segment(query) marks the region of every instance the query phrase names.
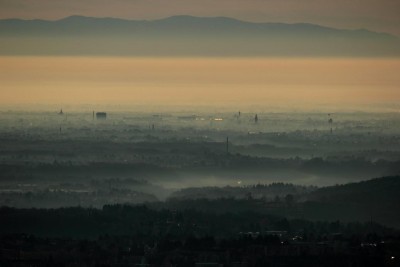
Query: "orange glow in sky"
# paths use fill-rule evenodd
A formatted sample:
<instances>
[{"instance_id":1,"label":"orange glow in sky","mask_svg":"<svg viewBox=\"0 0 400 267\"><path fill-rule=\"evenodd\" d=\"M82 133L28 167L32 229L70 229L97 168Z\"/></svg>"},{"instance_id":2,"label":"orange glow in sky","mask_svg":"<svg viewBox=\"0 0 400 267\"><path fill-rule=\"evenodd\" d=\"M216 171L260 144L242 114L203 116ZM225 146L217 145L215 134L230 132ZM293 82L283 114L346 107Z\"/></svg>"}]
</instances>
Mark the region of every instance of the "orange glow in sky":
<instances>
[{"instance_id":1,"label":"orange glow in sky","mask_svg":"<svg viewBox=\"0 0 400 267\"><path fill-rule=\"evenodd\" d=\"M304 59L282 58L129 58L107 57L0 57L0 104L117 104L128 105L132 104L171 105L235 105L239 104L248 105L276 105L287 106L294 105L307 107L324 104L339 105L392 103L400 100L400 60L392 59L308 58Z\"/></svg>"}]
</instances>

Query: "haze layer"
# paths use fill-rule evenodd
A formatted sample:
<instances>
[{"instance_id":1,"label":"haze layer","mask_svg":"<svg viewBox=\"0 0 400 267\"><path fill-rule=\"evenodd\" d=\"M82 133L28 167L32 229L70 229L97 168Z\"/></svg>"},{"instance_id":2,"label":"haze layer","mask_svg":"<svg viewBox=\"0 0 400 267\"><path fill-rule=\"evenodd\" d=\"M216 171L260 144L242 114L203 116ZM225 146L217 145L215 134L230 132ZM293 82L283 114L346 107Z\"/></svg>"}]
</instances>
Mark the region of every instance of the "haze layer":
<instances>
[{"instance_id":1,"label":"haze layer","mask_svg":"<svg viewBox=\"0 0 400 267\"><path fill-rule=\"evenodd\" d=\"M371 105L394 103L400 101L400 78L397 71L400 67L400 60L395 59L297 58L151 58L89 57L22 57L0 57L0 104L4 106L20 104L52 104L56 105L71 104L154 105L253 105L305 108L316 108L326 105L334 106Z\"/></svg>"}]
</instances>

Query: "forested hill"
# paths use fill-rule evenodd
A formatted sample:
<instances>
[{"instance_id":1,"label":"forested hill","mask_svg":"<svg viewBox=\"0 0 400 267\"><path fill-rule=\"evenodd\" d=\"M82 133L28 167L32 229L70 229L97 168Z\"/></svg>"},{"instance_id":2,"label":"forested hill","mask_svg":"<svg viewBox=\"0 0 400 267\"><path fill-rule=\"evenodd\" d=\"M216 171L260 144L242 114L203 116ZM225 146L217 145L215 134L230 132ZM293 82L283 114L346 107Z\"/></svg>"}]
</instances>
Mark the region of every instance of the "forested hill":
<instances>
[{"instance_id":1,"label":"forested hill","mask_svg":"<svg viewBox=\"0 0 400 267\"><path fill-rule=\"evenodd\" d=\"M260 212L274 214L294 218L298 217L314 220L364 221L362 222L374 221L398 228L400 228L400 188L400 176L393 176L389 177L383 177L361 182L319 188L307 187L300 187L288 184L280 184L260 186L251 186L232 188L228 187L224 188L194 188L184 189L173 194L175 200L181 199L182 200L206 198L215 200L213 205L218 205L218 199L226 199L235 198L238 203L247 198L249 202L248 207L253 207L250 202L254 202L254 209ZM193 206L199 206L195 200ZM219 197L215 194L219 193Z\"/></svg>"},{"instance_id":2,"label":"forested hill","mask_svg":"<svg viewBox=\"0 0 400 267\"><path fill-rule=\"evenodd\" d=\"M383 204L386 206L395 205L400 205L400 176L392 176L388 177L377 178L360 182L320 188L308 194L307 199L325 202L337 202L356 203L373 206Z\"/></svg>"},{"instance_id":3,"label":"forested hill","mask_svg":"<svg viewBox=\"0 0 400 267\"><path fill-rule=\"evenodd\" d=\"M400 226L400 213L398 212L400 208L400 176L394 176L379 178L357 183L353 183L322 188L307 195L307 201L303 203L303 212L304 216L310 219L315 219L322 220L327 218L332 219L336 219L344 221L354 220L363 221L376 221L381 223L399 228Z\"/></svg>"}]
</instances>

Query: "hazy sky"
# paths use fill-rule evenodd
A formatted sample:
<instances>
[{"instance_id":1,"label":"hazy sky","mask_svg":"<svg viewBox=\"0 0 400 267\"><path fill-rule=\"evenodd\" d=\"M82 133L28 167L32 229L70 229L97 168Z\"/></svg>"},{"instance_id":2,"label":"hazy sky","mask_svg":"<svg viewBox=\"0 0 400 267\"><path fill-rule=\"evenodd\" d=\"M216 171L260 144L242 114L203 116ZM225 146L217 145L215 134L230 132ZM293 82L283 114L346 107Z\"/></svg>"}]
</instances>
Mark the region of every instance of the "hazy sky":
<instances>
[{"instance_id":1,"label":"hazy sky","mask_svg":"<svg viewBox=\"0 0 400 267\"><path fill-rule=\"evenodd\" d=\"M0 105L21 104L52 104L62 106L66 104L82 104L165 105L261 105L267 108L271 106L279 106L283 108L296 107L310 109L319 108L323 105L346 107L346 109L356 108L356 105L370 105L400 102L400 77L398 73L400 61L393 59L297 59L283 58L275 59L259 58L146 58L70 57L0 57Z\"/></svg>"},{"instance_id":2,"label":"hazy sky","mask_svg":"<svg viewBox=\"0 0 400 267\"><path fill-rule=\"evenodd\" d=\"M388 32L400 35L400 0L395 0L0 0L0 18L22 18L31 19L35 18L48 19L57 19L75 14L80 15L102 17L106 16L133 19L150 19L161 18L173 15L218 16L228 16L250 21L273 22L306 22L341 28L366 28L371 30Z\"/></svg>"},{"instance_id":3,"label":"hazy sky","mask_svg":"<svg viewBox=\"0 0 400 267\"><path fill-rule=\"evenodd\" d=\"M80 104L89 103L112 104L210 104L214 105L225 104L271 105L290 106L297 105L308 108L322 104L351 106L357 104L379 104L400 102L400 77L398 73L400 61L396 59L265 59L236 59L188 58L182 59L152 58L60 57L0 57L0 105L15 104L63 104L67 103ZM131 19L154 19L183 14L199 16L227 16L250 21L277 22L307 22L341 28L363 28L394 33L400 36L400 0L62 0L0 0L0 18L57 19L72 15L80 15L100 17L115 17Z\"/></svg>"}]
</instances>

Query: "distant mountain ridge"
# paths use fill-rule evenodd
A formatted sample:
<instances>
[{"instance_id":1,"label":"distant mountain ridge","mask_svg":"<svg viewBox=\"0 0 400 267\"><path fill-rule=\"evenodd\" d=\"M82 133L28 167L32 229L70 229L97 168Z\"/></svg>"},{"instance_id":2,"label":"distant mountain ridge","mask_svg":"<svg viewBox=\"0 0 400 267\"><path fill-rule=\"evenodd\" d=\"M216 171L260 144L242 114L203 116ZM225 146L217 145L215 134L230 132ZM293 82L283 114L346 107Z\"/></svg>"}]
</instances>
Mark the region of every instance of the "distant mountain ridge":
<instances>
[{"instance_id":1,"label":"distant mountain ridge","mask_svg":"<svg viewBox=\"0 0 400 267\"><path fill-rule=\"evenodd\" d=\"M79 29L73 27L78 25L87 29L94 29L97 27L107 27L102 29L106 31L114 28L128 30L127 28L122 28L129 26L129 30L137 30L143 27L147 30L151 30L157 27L164 28L173 28L182 30L186 29L221 30L244 31L262 32L283 34L290 32L305 32L317 34L352 34L367 37L378 37L382 38L399 39L395 36L387 33L380 33L371 31L364 29L349 30L332 28L308 23L295 23L291 24L285 23L273 23L269 22L261 23L243 21L226 17L198 17L181 15L155 20L130 20L107 17L108 18L101 18L80 16L74 15L56 21L42 20L5 19L0 20L1 34L15 34L15 32L7 32L6 30L12 29L21 31L21 33L30 34L25 27L31 27L28 29L35 29L39 31L46 32L52 29L63 29L59 27L69 27L79 33Z\"/></svg>"},{"instance_id":2,"label":"distant mountain ridge","mask_svg":"<svg viewBox=\"0 0 400 267\"><path fill-rule=\"evenodd\" d=\"M195 17L182 15L156 20L128 20L113 18L98 18L79 16L71 16L55 21L10 19L0 20L0 40L5 44L0 49L0 54L110 54L133 55L248 55L305 55L316 56L320 55L343 56L385 56L400 55L400 38L386 33L379 33L363 29L351 30L338 29L305 23L288 24L284 23L260 23L248 22L226 17ZM24 41L23 45L17 44Z\"/></svg>"}]
</instances>

